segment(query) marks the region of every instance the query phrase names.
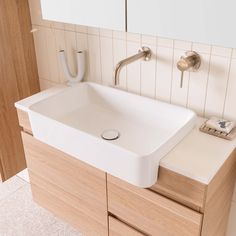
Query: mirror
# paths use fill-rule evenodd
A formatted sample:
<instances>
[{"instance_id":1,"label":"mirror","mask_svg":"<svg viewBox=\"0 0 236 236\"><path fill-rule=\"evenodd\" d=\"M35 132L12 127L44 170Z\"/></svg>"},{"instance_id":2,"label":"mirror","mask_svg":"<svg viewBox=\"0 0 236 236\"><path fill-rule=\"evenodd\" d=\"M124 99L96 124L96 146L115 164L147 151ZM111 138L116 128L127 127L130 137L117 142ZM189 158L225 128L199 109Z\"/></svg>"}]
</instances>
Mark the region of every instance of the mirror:
<instances>
[{"instance_id":1,"label":"mirror","mask_svg":"<svg viewBox=\"0 0 236 236\"><path fill-rule=\"evenodd\" d=\"M88 26L102 28L106 28L116 30L124 31L126 26L125 17L125 8L126 0L85 0L41 0L42 15L43 19L48 20L61 22Z\"/></svg>"},{"instance_id":2,"label":"mirror","mask_svg":"<svg viewBox=\"0 0 236 236\"><path fill-rule=\"evenodd\" d=\"M236 48L236 31L235 27L236 19L236 0L230 0L185 0L128 0L127 19L128 32L138 33L182 40L197 42L228 47Z\"/></svg>"}]
</instances>

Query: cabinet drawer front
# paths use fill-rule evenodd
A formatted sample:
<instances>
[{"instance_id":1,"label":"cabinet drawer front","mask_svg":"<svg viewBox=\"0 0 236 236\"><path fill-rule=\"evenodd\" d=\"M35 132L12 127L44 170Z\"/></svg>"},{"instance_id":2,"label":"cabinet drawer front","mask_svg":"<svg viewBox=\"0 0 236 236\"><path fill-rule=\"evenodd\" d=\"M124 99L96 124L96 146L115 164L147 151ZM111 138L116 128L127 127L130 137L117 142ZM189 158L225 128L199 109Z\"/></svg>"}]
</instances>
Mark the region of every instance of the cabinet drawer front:
<instances>
[{"instance_id":1,"label":"cabinet drawer front","mask_svg":"<svg viewBox=\"0 0 236 236\"><path fill-rule=\"evenodd\" d=\"M108 211L127 222L131 225L150 235L161 236L168 236L172 235L181 236L196 236L200 235L202 216L201 214L190 209L149 190L135 187L108 174Z\"/></svg>"},{"instance_id":2,"label":"cabinet drawer front","mask_svg":"<svg viewBox=\"0 0 236 236\"><path fill-rule=\"evenodd\" d=\"M141 236L145 236L145 235L132 228L124 223L118 220L113 217L109 216L109 236Z\"/></svg>"},{"instance_id":3,"label":"cabinet drawer front","mask_svg":"<svg viewBox=\"0 0 236 236\"><path fill-rule=\"evenodd\" d=\"M23 132L22 135L25 152L31 183L34 197L38 203L51 210L65 220L71 222L70 215L65 215L66 209L73 209L77 219L78 228L86 233L86 235L107 235L108 233L107 207L106 192L106 175L105 173L82 162L60 151L37 140L32 136ZM51 208L52 197L54 202L59 204L63 201L65 208ZM91 233L89 227L81 223L86 220L90 223L93 233ZM40 192L42 197L38 197Z\"/></svg>"},{"instance_id":4,"label":"cabinet drawer front","mask_svg":"<svg viewBox=\"0 0 236 236\"><path fill-rule=\"evenodd\" d=\"M157 182L151 187L151 190L167 197L197 211L202 211L204 207L204 203L207 190L207 185L206 185L182 175L160 166L159 169Z\"/></svg>"}]
</instances>

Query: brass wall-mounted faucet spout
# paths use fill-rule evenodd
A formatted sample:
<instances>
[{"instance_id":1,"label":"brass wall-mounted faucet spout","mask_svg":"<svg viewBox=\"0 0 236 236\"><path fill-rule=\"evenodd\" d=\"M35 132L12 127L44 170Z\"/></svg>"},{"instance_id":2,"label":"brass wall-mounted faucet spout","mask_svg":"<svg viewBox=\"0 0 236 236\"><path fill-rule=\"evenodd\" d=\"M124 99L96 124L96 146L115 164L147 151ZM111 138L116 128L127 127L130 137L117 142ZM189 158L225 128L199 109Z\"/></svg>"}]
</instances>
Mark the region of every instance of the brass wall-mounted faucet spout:
<instances>
[{"instance_id":1,"label":"brass wall-mounted faucet spout","mask_svg":"<svg viewBox=\"0 0 236 236\"><path fill-rule=\"evenodd\" d=\"M152 53L150 49L151 48L146 47L142 47L138 52L138 53L121 61L117 63L114 73L114 82L115 86L119 84L119 75L122 68L124 66L141 58L142 58L146 61L149 61L151 57Z\"/></svg>"},{"instance_id":2,"label":"brass wall-mounted faucet spout","mask_svg":"<svg viewBox=\"0 0 236 236\"><path fill-rule=\"evenodd\" d=\"M184 56L183 55L177 63L177 67L181 72L181 77L180 86L182 89L183 85L183 81L184 73L186 71L197 71L200 67L201 63L201 59L199 54L197 52L193 51L187 51Z\"/></svg>"}]
</instances>

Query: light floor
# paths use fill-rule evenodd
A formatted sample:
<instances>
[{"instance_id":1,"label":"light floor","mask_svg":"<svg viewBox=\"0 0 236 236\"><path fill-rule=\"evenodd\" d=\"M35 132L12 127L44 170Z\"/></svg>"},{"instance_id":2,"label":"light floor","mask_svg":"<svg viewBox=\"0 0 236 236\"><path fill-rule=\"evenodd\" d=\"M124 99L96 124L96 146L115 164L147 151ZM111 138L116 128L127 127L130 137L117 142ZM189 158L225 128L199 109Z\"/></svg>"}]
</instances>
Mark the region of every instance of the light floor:
<instances>
[{"instance_id":1,"label":"light floor","mask_svg":"<svg viewBox=\"0 0 236 236\"><path fill-rule=\"evenodd\" d=\"M81 236L83 235L70 226L54 216L54 215L42 208L32 201L30 186L26 181L19 177L15 176L9 180L4 183L0 183L0 236Z\"/></svg>"}]
</instances>

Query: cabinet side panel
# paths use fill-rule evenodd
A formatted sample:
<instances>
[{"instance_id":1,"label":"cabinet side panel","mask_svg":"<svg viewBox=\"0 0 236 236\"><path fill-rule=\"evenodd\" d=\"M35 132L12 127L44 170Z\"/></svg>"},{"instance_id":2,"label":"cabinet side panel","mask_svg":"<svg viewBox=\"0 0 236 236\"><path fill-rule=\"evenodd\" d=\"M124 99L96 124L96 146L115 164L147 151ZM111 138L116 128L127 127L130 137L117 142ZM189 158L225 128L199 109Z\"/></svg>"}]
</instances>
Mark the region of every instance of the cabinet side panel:
<instances>
[{"instance_id":1,"label":"cabinet side panel","mask_svg":"<svg viewBox=\"0 0 236 236\"><path fill-rule=\"evenodd\" d=\"M202 232L202 236L220 236L225 235L226 231L229 214L236 176L236 151L234 151L227 160L210 183L208 188L204 213Z\"/></svg>"}]
</instances>

